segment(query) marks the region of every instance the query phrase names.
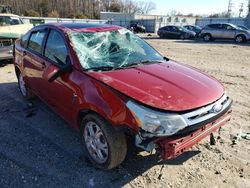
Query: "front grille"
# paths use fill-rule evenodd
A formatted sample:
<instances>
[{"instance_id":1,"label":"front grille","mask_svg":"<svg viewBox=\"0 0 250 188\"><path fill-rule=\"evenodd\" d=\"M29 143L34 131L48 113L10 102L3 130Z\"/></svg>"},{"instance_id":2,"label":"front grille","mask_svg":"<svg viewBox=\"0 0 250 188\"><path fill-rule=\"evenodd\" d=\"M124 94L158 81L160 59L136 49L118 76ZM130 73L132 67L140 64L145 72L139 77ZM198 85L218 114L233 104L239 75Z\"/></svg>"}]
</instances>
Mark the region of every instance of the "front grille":
<instances>
[{"instance_id":1,"label":"front grille","mask_svg":"<svg viewBox=\"0 0 250 188\"><path fill-rule=\"evenodd\" d=\"M195 125L213 118L214 117L221 113L226 109L228 108L232 101L225 93L220 99L211 104L193 111L189 112L185 114L182 114L183 119L184 118L188 125L189 126ZM218 108L215 107L220 107Z\"/></svg>"},{"instance_id":2,"label":"front grille","mask_svg":"<svg viewBox=\"0 0 250 188\"><path fill-rule=\"evenodd\" d=\"M15 40L13 39L0 39L0 47L10 46L14 44Z\"/></svg>"}]
</instances>

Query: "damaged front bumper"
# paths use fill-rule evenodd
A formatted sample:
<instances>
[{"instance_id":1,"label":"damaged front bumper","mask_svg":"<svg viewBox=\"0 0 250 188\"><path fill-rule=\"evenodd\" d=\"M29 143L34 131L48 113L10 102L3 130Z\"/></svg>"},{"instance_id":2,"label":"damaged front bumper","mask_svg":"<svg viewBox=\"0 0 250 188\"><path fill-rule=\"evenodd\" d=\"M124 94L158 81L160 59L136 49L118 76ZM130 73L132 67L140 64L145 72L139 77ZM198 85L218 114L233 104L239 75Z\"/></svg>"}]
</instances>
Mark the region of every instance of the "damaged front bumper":
<instances>
[{"instance_id":1,"label":"damaged front bumper","mask_svg":"<svg viewBox=\"0 0 250 188\"><path fill-rule=\"evenodd\" d=\"M15 40L16 39L0 38L0 61L4 60L8 60L13 58L13 47Z\"/></svg>"},{"instance_id":2,"label":"damaged front bumper","mask_svg":"<svg viewBox=\"0 0 250 188\"><path fill-rule=\"evenodd\" d=\"M204 121L197 123L199 121L195 121L195 119L191 120L196 123L191 126L187 127L184 129L171 136L159 137L147 137L147 133L145 134L142 129L137 136L136 134L136 146L142 148L147 151L151 152L155 149L160 152L163 159L169 159L174 158L178 156L191 147L206 137L217 131L221 127L230 120L232 110L231 109L232 100L226 97L223 99L218 101L225 104L222 111L216 115L210 117L208 113L207 116L209 116L208 120L205 117ZM196 114L192 112L191 114L196 116ZM203 110L207 110L205 107ZM199 113L199 110L195 111Z\"/></svg>"},{"instance_id":3,"label":"damaged front bumper","mask_svg":"<svg viewBox=\"0 0 250 188\"><path fill-rule=\"evenodd\" d=\"M199 129L185 136L175 136L167 138L159 138L154 141L154 143L158 146L159 150L161 153L161 157L164 159L169 159L174 158L178 156L188 149L190 148L197 143L211 134L215 132L227 122L230 120L232 110L231 109L227 111L228 112L218 119L210 123L200 127Z\"/></svg>"}]
</instances>

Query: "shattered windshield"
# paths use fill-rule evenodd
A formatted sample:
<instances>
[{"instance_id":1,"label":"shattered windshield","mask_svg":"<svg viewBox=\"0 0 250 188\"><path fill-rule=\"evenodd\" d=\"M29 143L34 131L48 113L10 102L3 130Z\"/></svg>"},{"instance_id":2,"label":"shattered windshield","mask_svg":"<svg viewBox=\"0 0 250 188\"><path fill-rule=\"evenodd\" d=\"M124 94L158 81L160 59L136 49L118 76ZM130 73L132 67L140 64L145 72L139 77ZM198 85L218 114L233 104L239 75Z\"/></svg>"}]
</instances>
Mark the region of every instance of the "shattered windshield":
<instances>
[{"instance_id":1,"label":"shattered windshield","mask_svg":"<svg viewBox=\"0 0 250 188\"><path fill-rule=\"evenodd\" d=\"M140 64L143 62L150 62L159 60L163 60L163 57L150 46L140 38L129 31L125 29L117 30L103 32L71 32L69 35L71 41L74 49L76 52L81 64L84 69L89 69L93 68L97 69L103 67L110 67L113 69L117 69L123 67L128 67L134 65Z\"/></svg>"}]
</instances>

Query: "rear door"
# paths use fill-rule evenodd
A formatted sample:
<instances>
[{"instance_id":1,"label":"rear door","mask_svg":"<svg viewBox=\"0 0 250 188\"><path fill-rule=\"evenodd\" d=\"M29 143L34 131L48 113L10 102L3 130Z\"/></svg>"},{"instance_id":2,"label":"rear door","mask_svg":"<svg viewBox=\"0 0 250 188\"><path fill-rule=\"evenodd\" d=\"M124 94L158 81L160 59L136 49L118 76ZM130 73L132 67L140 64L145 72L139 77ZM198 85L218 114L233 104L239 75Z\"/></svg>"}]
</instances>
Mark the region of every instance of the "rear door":
<instances>
[{"instance_id":1,"label":"rear door","mask_svg":"<svg viewBox=\"0 0 250 188\"><path fill-rule=\"evenodd\" d=\"M172 29L172 38L179 38L181 34L181 32L178 27L173 26Z\"/></svg>"},{"instance_id":2,"label":"rear door","mask_svg":"<svg viewBox=\"0 0 250 188\"><path fill-rule=\"evenodd\" d=\"M172 38L173 37L172 32L173 28L172 30L173 27L171 26L167 26L165 30L165 36L168 38Z\"/></svg>"},{"instance_id":3,"label":"rear door","mask_svg":"<svg viewBox=\"0 0 250 188\"><path fill-rule=\"evenodd\" d=\"M23 51L23 67L25 78L29 87L34 91L36 95L40 96L40 91L43 91L42 78L42 74L45 67L42 56L43 50L44 40L46 36L47 31L46 29L42 29L40 30L36 30L32 32L31 33L28 42L26 50Z\"/></svg>"},{"instance_id":4,"label":"rear door","mask_svg":"<svg viewBox=\"0 0 250 188\"><path fill-rule=\"evenodd\" d=\"M222 31L223 33L221 24L211 24L211 26L210 24L208 28L209 28L208 34L209 32L211 34L213 38L221 38L222 36Z\"/></svg>"}]
</instances>

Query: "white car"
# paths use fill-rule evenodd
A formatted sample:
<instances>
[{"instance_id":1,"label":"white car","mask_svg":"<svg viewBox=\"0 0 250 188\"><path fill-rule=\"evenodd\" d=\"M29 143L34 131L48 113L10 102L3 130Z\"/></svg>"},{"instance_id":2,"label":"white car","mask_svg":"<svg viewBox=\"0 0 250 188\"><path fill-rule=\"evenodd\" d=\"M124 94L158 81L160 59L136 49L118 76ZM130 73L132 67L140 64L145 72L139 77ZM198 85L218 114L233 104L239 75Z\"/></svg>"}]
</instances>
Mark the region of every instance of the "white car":
<instances>
[{"instance_id":1,"label":"white car","mask_svg":"<svg viewBox=\"0 0 250 188\"><path fill-rule=\"evenodd\" d=\"M16 39L19 38L34 26L31 24L24 24L22 20L18 15L10 14L0 14L0 60L3 60L10 59L14 56L12 56L12 51L13 45Z\"/></svg>"}]
</instances>

